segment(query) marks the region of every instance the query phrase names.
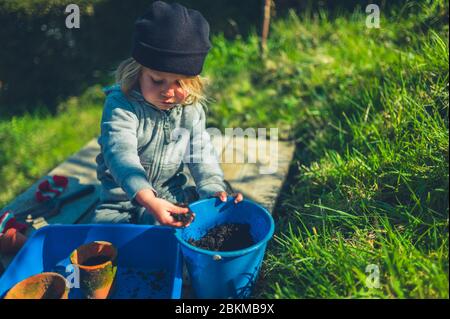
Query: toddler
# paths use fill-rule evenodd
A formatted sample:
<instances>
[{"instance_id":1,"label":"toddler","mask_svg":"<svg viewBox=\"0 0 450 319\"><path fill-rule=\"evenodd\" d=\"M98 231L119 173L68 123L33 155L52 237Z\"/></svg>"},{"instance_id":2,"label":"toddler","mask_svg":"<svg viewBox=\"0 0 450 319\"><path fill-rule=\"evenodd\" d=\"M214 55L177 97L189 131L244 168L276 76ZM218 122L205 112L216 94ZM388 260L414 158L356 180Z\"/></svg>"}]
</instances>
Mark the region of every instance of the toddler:
<instances>
[{"instance_id":1,"label":"toddler","mask_svg":"<svg viewBox=\"0 0 450 319\"><path fill-rule=\"evenodd\" d=\"M176 3L169 4L156 0L143 16L136 20L131 57L120 64L116 72L116 84L105 88L106 99L101 122L101 134L98 141L102 151L97 157L97 174L102 186L100 202L95 211L92 223L121 223L158 224L179 227L188 226L192 219L176 216L188 213L188 208L175 205L179 203L190 203L196 200L213 196L226 200L228 189L205 127L203 83L200 76L204 61L211 46L209 39L209 24L200 13ZM187 177L182 173L186 162L196 186L187 186ZM236 204L243 199L242 193L234 194ZM183 131L190 134L175 134Z\"/></svg>"}]
</instances>

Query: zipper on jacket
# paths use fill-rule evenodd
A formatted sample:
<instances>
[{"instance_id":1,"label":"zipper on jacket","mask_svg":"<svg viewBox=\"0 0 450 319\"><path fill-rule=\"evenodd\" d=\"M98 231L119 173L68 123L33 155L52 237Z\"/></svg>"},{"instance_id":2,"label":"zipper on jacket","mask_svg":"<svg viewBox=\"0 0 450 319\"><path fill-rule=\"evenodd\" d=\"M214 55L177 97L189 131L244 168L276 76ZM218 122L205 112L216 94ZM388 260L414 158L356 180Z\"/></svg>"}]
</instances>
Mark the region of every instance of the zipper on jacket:
<instances>
[{"instance_id":1,"label":"zipper on jacket","mask_svg":"<svg viewBox=\"0 0 450 319\"><path fill-rule=\"evenodd\" d=\"M169 132L170 127L170 123L169 123L167 114L165 112L161 111L163 118L163 123L162 127L163 133L163 139L162 143L160 142L159 158L157 162L158 163L157 168L155 175L155 181L159 181L158 180L161 174L163 164L162 161L164 158L164 147L166 144L171 142L167 139L170 139L170 130Z\"/></svg>"},{"instance_id":2,"label":"zipper on jacket","mask_svg":"<svg viewBox=\"0 0 450 319\"><path fill-rule=\"evenodd\" d=\"M156 172L158 169L159 164L157 159L155 158L152 164L151 173L152 177L151 182L152 180L152 186L153 184L155 188L156 186L157 175ZM158 154L159 145L161 144L161 137L160 130L158 127L157 136L158 136L157 143L158 143L157 146L158 146L155 151L158 152L155 154Z\"/></svg>"},{"instance_id":3,"label":"zipper on jacket","mask_svg":"<svg viewBox=\"0 0 450 319\"><path fill-rule=\"evenodd\" d=\"M162 130L162 137L159 133L158 139L158 143L159 149L155 151L157 152L159 158L152 163L151 172L150 170L149 175L153 175L153 178L151 178L152 185L156 185L157 182L161 174L162 163L164 147L166 144L170 143L170 124L169 117L164 111L149 103L141 96L139 98L144 104L149 106L158 111L158 112L162 117L163 121ZM169 110L169 114L174 110L180 106L175 106ZM180 110L177 110L178 113ZM160 131L160 128L157 129Z\"/></svg>"}]
</instances>

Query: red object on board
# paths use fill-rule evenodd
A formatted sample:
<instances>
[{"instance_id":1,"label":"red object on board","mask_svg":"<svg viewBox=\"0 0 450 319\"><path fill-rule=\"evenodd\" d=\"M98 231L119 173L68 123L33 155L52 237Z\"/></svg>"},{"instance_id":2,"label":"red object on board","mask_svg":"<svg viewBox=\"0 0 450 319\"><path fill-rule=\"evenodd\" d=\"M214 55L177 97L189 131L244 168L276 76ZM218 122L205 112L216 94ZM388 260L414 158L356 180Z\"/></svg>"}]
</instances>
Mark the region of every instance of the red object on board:
<instances>
[{"instance_id":1,"label":"red object on board","mask_svg":"<svg viewBox=\"0 0 450 319\"><path fill-rule=\"evenodd\" d=\"M59 175L55 175L45 180L39 184L38 189L35 194L37 202L43 202L51 199L60 195L64 191L68 184L68 177Z\"/></svg>"}]
</instances>

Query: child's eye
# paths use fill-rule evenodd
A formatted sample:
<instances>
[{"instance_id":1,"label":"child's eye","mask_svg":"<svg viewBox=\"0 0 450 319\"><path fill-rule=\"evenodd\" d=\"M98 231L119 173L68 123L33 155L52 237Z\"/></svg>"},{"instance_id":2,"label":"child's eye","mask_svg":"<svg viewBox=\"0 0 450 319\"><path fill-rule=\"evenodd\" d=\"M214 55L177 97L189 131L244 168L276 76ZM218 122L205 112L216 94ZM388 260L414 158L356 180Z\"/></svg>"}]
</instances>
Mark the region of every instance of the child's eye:
<instances>
[{"instance_id":1,"label":"child's eye","mask_svg":"<svg viewBox=\"0 0 450 319\"><path fill-rule=\"evenodd\" d=\"M159 81L152 79L154 78L151 78L152 82L158 85L162 84L163 82L163 80L157 80Z\"/></svg>"}]
</instances>

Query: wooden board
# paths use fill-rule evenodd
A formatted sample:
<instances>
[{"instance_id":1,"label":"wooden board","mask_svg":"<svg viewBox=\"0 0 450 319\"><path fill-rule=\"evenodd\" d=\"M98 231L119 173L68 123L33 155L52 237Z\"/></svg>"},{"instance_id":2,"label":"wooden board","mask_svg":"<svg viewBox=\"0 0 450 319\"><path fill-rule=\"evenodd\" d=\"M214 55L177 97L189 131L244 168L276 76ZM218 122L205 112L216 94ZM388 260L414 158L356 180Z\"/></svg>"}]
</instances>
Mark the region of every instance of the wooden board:
<instances>
[{"instance_id":1,"label":"wooden board","mask_svg":"<svg viewBox=\"0 0 450 319\"><path fill-rule=\"evenodd\" d=\"M279 141L275 142L244 137L232 137L221 154L222 161L221 166L224 172L225 179L229 181L235 192L241 192L245 197L263 205L271 212L273 209L280 190L287 175L290 163L292 159L295 147L292 143L283 142Z\"/></svg>"}]
</instances>

